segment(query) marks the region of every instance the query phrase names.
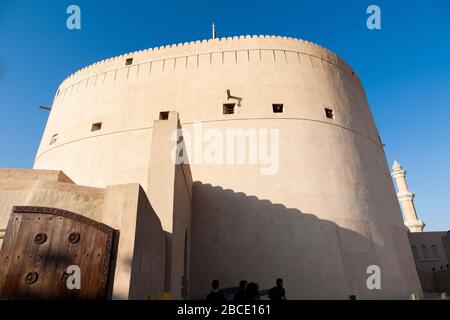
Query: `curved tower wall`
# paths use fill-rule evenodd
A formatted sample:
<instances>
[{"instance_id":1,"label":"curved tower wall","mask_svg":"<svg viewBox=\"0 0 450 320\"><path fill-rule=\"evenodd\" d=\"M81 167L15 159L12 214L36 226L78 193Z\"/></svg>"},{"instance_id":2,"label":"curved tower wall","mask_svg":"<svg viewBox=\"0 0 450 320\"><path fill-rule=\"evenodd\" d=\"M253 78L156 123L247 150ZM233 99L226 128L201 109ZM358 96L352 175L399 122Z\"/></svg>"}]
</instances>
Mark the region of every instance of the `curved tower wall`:
<instances>
[{"instance_id":1,"label":"curved tower wall","mask_svg":"<svg viewBox=\"0 0 450 320\"><path fill-rule=\"evenodd\" d=\"M202 298L214 278L222 279L222 286L235 286L240 279L258 281L261 288L271 287L276 277L284 278L287 291L292 298L347 298L352 294L366 298L408 298L409 294L421 291L386 160L361 82L349 66L333 53L309 42L289 38L260 36L207 40L141 51L103 61L76 72L63 82L58 90L35 162L35 169L61 169L78 184L94 186L138 182L146 189L153 123L162 111L177 110L184 131L193 132L195 122L202 121L202 130L215 129L223 133L228 129L279 129L279 169L275 175L261 175L261 166L248 164L190 164L195 183L193 204L191 274L190 290L192 298ZM382 290L369 290L366 285L368 265L381 266ZM234 115L224 115L222 109L227 100L226 89L242 100ZM273 113L272 104L284 104L283 113ZM91 125L102 121L102 129L91 133ZM333 109L334 119L326 118L324 108ZM133 65L125 66L125 60L132 57ZM48 144L56 133L56 143Z\"/></svg>"}]
</instances>

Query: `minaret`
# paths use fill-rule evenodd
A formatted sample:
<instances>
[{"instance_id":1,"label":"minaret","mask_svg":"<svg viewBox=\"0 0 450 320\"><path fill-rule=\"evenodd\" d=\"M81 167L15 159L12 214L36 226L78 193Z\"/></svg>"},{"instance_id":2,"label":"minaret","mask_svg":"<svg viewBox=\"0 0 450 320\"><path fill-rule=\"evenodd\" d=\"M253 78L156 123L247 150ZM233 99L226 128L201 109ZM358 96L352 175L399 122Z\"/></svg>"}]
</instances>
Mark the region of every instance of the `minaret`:
<instances>
[{"instance_id":1,"label":"minaret","mask_svg":"<svg viewBox=\"0 0 450 320\"><path fill-rule=\"evenodd\" d=\"M404 218L404 223L408 228L412 232L423 232L425 224L422 220L418 219L413 201L415 194L407 189L408 187L405 176L406 176L406 172L398 162L394 160L393 168L393 172L391 173L395 180L397 187L397 196L401 206Z\"/></svg>"}]
</instances>

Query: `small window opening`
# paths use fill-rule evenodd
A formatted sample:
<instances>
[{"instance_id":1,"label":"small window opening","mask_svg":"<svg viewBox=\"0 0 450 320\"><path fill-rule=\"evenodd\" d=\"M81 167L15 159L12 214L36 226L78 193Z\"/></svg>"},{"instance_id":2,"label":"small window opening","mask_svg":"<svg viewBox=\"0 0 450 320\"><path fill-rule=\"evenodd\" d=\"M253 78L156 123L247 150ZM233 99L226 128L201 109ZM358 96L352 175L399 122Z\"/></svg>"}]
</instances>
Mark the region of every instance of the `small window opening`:
<instances>
[{"instance_id":1,"label":"small window opening","mask_svg":"<svg viewBox=\"0 0 450 320\"><path fill-rule=\"evenodd\" d=\"M129 58L127 59L126 60L125 66L126 65L127 66L132 65L133 61L133 58Z\"/></svg>"},{"instance_id":2,"label":"small window opening","mask_svg":"<svg viewBox=\"0 0 450 320\"><path fill-rule=\"evenodd\" d=\"M433 256L434 257L432 258L439 259L439 255L437 247L434 245L431 246Z\"/></svg>"},{"instance_id":3,"label":"small window opening","mask_svg":"<svg viewBox=\"0 0 450 320\"><path fill-rule=\"evenodd\" d=\"M273 113L283 113L283 104L274 104L272 105L273 107Z\"/></svg>"},{"instance_id":4,"label":"small window opening","mask_svg":"<svg viewBox=\"0 0 450 320\"><path fill-rule=\"evenodd\" d=\"M332 119L334 119L334 113L332 109L326 108L325 109L325 113L327 118Z\"/></svg>"},{"instance_id":5,"label":"small window opening","mask_svg":"<svg viewBox=\"0 0 450 320\"><path fill-rule=\"evenodd\" d=\"M165 112L160 112L159 119L160 120L168 120L169 118L169 111L163 111Z\"/></svg>"},{"instance_id":6,"label":"small window opening","mask_svg":"<svg viewBox=\"0 0 450 320\"><path fill-rule=\"evenodd\" d=\"M56 143L58 135L59 134L54 134L51 138L50 145L54 144L55 143Z\"/></svg>"},{"instance_id":7,"label":"small window opening","mask_svg":"<svg viewBox=\"0 0 450 320\"><path fill-rule=\"evenodd\" d=\"M103 123L100 122L92 124L91 131L91 132L96 131L97 131L101 130L102 126L102 124Z\"/></svg>"},{"instance_id":8,"label":"small window opening","mask_svg":"<svg viewBox=\"0 0 450 320\"><path fill-rule=\"evenodd\" d=\"M422 245L421 248L422 259L429 259L428 252L428 250L426 246L424 245Z\"/></svg>"},{"instance_id":9,"label":"small window opening","mask_svg":"<svg viewBox=\"0 0 450 320\"><path fill-rule=\"evenodd\" d=\"M223 104L223 114L234 114L235 104L233 103L231 104Z\"/></svg>"}]
</instances>

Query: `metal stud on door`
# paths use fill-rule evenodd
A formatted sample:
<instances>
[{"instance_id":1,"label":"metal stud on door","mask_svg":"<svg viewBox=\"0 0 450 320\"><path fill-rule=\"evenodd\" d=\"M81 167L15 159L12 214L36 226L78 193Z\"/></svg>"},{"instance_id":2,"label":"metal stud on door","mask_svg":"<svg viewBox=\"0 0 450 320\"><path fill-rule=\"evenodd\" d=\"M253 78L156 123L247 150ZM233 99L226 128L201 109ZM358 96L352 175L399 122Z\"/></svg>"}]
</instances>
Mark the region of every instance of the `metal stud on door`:
<instances>
[{"instance_id":1,"label":"metal stud on door","mask_svg":"<svg viewBox=\"0 0 450 320\"><path fill-rule=\"evenodd\" d=\"M53 208L35 207L14 207L5 235L0 253L0 299L107 299L109 285L112 280L112 259L115 236L117 232L108 226L74 213ZM81 285L79 289L74 289L66 284L75 276L80 277ZM76 267L80 274L76 276L74 271L68 272L69 267Z\"/></svg>"}]
</instances>

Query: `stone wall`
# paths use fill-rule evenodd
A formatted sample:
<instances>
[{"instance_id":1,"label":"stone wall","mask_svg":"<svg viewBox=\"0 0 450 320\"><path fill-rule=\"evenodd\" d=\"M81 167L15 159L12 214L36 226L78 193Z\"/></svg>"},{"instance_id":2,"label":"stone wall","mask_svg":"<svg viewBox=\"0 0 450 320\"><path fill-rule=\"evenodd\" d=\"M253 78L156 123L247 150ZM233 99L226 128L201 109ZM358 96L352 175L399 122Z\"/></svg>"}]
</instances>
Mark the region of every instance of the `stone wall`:
<instances>
[{"instance_id":1,"label":"stone wall","mask_svg":"<svg viewBox=\"0 0 450 320\"><path fill-rule=\"evenodd\" d=\"M112 299L146 299L150 296L157 299L162 297L164 286L166 251L165 237L159 220L150 204L144 191L138 184L133 184L109 186L105 189L81 186L73 184L67 176L59 171L44 171L25 169L0 169L0 229L6 229L13 206L29 206L48 207L66 210L82 215L107 225L119 231L119 238L114 281L112 291Z\"/></svg>"}]
</instances>

